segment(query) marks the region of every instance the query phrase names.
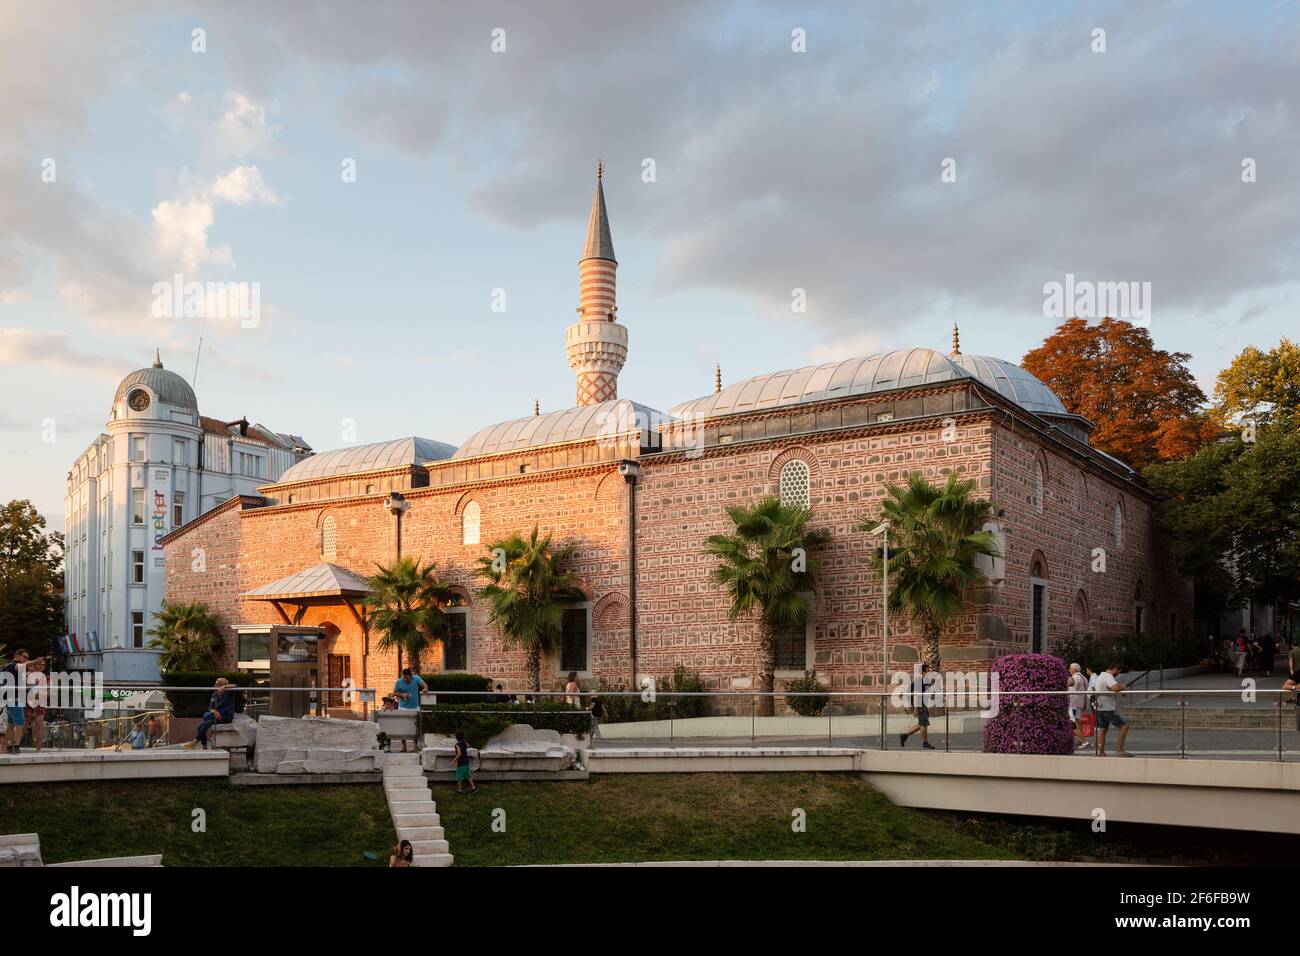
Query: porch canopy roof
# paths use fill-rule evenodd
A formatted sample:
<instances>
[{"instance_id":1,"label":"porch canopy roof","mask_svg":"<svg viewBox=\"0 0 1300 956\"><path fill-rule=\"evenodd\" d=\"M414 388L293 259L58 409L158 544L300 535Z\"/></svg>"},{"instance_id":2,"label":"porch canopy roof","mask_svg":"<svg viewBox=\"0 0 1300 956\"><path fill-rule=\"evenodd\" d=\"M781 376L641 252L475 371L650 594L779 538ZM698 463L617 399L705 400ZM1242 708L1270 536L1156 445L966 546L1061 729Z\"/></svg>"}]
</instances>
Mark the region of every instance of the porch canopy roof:
<instances>
[{"instance_id":1,"label":"porch canopy roof","mask_svg":"<svg viewBox=\"0 0 1300 956\"><path fill-rule=\"evenodd\" d=\"M246 600L279 601L288 602L314 598L343 597L364 597L372 591L365 578L331 563L324 562L246 592L241 595Z\"/></svg>"},{"instance_id":2,"label":"porch canopy roof","mask_svg":"<svg viewBox=\"0 0 1300 956\"><path fill-rule=\"evenodd\" d=\"M326 561L243 593L240 598L247 601L262 601L270 603L285 624L300 624L308 606L333 605L344 605L362 628L366 628L366 621L355 602L363 599L372 591L366 578ZM285 612L283 604L296 608L292 618Z\"/></svg>"}]
</instances>

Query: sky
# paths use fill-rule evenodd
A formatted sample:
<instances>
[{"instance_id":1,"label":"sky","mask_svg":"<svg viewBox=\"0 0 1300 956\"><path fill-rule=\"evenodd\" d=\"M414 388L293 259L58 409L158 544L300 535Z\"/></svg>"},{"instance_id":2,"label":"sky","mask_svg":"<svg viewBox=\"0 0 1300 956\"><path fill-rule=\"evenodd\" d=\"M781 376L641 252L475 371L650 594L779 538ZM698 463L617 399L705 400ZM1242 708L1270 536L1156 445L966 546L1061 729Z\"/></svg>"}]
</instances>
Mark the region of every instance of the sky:
<instances>
[{"instance_id":1,"label":"sky","mask_svg":"<svg viewBox=\"0 0 1300 956\"><path fill-rule=\"evenodd\" d=\"M414 434L458 445L481 426L574 403L563 338L578 302L578 267L599 159L618 262L618 313L631 338L619 394L660 410L712 391L715 362L727 383L769 371L919 345L947 351L957 321L964 351L1018 360L1056 327L1044 290L1052 282L1135 283L1148 308L1134 311L1161 349L1184 352L1204 390L1239 350L1295 335L1300 255L1300 7L1291 2L880 3L534 2L92 2L4 0L0 23L0 500L29 497L58 530L67 470L105 424L118 380L160 355L194 384L203 414L302 435L317 451ZM179 274L189 281L257 284L257 320L165 314L154 287Z\"/></svg>"}]
</instances>

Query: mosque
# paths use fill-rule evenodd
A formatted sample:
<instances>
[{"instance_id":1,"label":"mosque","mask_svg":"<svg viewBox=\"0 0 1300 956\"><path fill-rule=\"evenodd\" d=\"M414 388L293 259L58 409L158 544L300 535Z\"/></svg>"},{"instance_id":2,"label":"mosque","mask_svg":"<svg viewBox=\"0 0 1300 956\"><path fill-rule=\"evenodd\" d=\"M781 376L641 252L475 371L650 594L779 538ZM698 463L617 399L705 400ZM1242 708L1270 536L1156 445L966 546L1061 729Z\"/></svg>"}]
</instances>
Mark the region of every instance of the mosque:
<instances>
[{"instance_id":1,"label":"mosque","mask_svg":"<svg viewBox=\"0 0 1300 956\"><path fill-rule=\"evenodd\" d=\"M838 690L878 690L883 678L882 583L870 557L878 542L856 528L877 513L886 486L918 471L937 482L955 470L993 501L1002 557L987 566L988 586L969 594L963 617L941 635L943 668L980 670L1005 653L1049 649L1075 632L1115 636L1136 632L1185 634L1192 626L1192 590L1158 540L1151 495L1131 468L1090 446L1091 422L1070 413L1046 385L1009 361L964 353L955 328L950 353L921 347L755 376L676 404L664 412L618 395L618 376L629 355L629 332L617 313L616 257L599 170L579 271L578 317L566 330L566 354L576 384L575 407L488 425L458 446L416 436L311 454L250 494L238 494L162 537L168 601L206 601L227 627L223 666L264 674L283 647L314 646L322 684L391 687L396 657L376 649L362 606L374 568L403 555L438 564L459 595L445 610L451 625L421 668L480 673L515 687L525 687L525 654L502 641L476 591L475 565L491 541L537 526L577 549L572 565L583 595L565 613L561 649L543 664L543 687L555 687L576 670L586 686L625 687L683 664L721 691L758 687L758 634L754 621L727 619L728 598L708 579L714 561L702 552L708 535L730 530L725 508L771 495L812 509L814 525L830 531L808 625L777 641L777 685L812 670ZM888 634L889 667L910 668L921 650L920 632L894 614Z\"/></svg>"}]
</instances>

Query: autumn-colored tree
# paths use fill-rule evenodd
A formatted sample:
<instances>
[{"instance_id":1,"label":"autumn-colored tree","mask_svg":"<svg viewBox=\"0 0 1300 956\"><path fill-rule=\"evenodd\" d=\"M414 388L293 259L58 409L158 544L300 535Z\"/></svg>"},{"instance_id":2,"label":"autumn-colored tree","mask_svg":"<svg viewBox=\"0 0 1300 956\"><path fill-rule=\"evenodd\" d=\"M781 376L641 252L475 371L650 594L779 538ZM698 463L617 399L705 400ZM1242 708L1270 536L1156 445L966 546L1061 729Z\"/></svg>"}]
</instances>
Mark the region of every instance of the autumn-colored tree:
<instances>
[{"instance_id":1,"label":"autumn-colored tree","mask_svg":"<svg viewBox=\"0 0 1300 956\"><path fill-rule=\"evenodd\" d=\"M1202 409L1207 400L1187 366L1188 353L1157 350L1147 330L1110 317L1095 323L1076 318L1065 321L1042 345L1026 354L1021 364L1056 393L1069 411L1093 422L1092 445L1136 467L1184 458L1218 435L1219 425Z\"/></svg>"},{"instance_id":2,"label":"autumn-colored tree","mask_svg":"<svg viewBox=\"0 0 1300 956\"><path fill-rule=\"evenodd\" d=\"M1239 353L1230 365L1219 373L1214 391L1215 411L1227 422L1237 422L1243 419L1251 419L1260 426L1300 422L1300 347L1284 337L1278 345L1266 353L1251 345Z\"/></svg>"}]
</instances>

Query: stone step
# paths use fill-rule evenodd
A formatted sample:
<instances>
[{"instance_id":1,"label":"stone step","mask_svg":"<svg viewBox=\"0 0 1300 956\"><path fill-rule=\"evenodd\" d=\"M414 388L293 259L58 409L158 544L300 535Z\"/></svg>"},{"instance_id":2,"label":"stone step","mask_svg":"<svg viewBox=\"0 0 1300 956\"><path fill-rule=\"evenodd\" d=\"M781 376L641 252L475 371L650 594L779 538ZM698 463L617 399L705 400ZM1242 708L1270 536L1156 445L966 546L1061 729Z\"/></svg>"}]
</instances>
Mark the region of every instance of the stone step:
<instances>
[{"instance_id":1,"label":"stone step","mask_svg":"<svg viewBox=\"0 0 1300 956\"><path fill-rule=\"evenodd\" d=\"M432 793L427 787L418 789L412 788L391 788L385 787L388 803L432 801Z\"/></svg>"},{"instance_id":2,"label":"stone step","mask_svg":"<svg viewBox=\"0 0 1300 956\"><path fill-rule=\"evenodd\" d=\"M384 778L419 778L424 776L424 770L421 764L417 763L409 763L390 766L386 765L384 771Z\"/></svg>"},{"instance_id":3,"label":"stone step","mask_svg":"<svg viewBox=\"0 0 1300 956\"><path fill-rule=\"evenodd\" d=\"M444 840L444 829L439 825L415 826L395 826L396 833L399 840L404 839L413 841L422 840Z\"/></svg>"},{"instance_id":4,"label":"stone step","mask_svg":"<svg viewBox=\"0 0 1300 956\"><path fill-rule=\"evenodd\" d=\"M415 814L422 815L434 814L435 805L430 801L405 801L401 802L389 802L390 814L395 818L401 815Z\"/></svg>"},{"instance_id":5,"label":"stone step","mask_svg":"<svg viewBox=\"0 0 1300 956\"><path fill-rule=\"evenodd\" d=\"M413 851L416 856L427 856L437 854L445 854L449 852L448 842L444 839L428 839L424 840L411 840Z\"/></svg>"},{"instance_id":6,"label":"stone step","mask_svg":"<svg viewBox=\"0 0 1300 956\"><path fill-rule=\"evenodd\" d=\"M438 814L431 812L420 812L416 813L393 813L394 828L399 830L407 828L440 828L440 819Z\"/></svg>"},{"instance_id":7,"label":"stone step","mask_svg":"<svg viewBox=\"0 0 1300 956\"><path fill-rule=\"evenodd\" d=\"M391 752L385 755L385 766L396 766L419 765L421 761L421 754L417 752L404 753L398 752Z\"/></svg>"},{"instance_id":8,"label":"stone step","mask_svg":"<svg viewBox=\"0 0 1300 956\"><path fill-rule=\"evenodd\" d=\"M450 853L439 853L435 854L415 855L414 862L417 867L449 867L453 865L454 859Z\"/></svg>"}]
</instances>

